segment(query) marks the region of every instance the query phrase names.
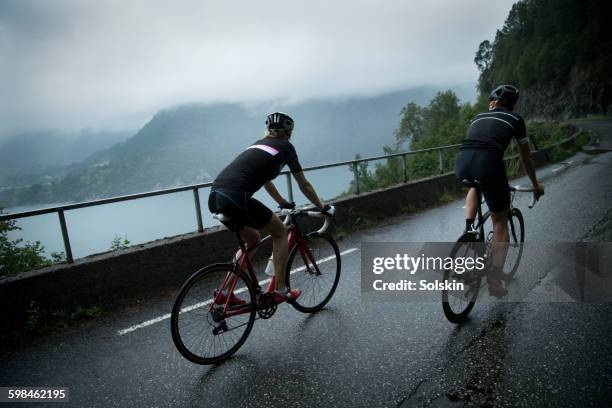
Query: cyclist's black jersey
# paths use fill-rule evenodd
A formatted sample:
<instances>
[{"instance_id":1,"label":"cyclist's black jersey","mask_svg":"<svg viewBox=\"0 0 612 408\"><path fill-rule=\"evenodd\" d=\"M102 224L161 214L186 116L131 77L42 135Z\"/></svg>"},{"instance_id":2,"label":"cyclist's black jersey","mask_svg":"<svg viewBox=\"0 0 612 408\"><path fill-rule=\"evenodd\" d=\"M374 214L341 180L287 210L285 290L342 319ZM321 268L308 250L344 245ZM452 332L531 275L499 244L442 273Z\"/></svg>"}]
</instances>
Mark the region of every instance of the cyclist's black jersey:
<instances>
[{"instance_id":1,"label":"cyclist's black jersey","mask_svg":"<svg viewBox=\"0 0 612 408\"><path fill-rule=\"evenodd\" d=\"M478 114L473 118L467 131L467 135L462 144L461 149L482 149L495 151L503 155L513 136L519 144L526 144L528 141L526 134L525 122L521 116L505 109L498 108L487 112Z\"/></svg>"},{"instance_id":2,"label":"cyclist's black jersey","mask_svg":"<svg viewBox=\"0 0 612 408\"><path fill-rule=\"evenodd\" d=\"M234 159L228 166L224 168L214 181L212 187L252 194L258 190L267 182L277 177L286 163L293 174L302 171L295 149L289 141L270 137L266 137L254 143Z\"/></svg>"}]
</instances>

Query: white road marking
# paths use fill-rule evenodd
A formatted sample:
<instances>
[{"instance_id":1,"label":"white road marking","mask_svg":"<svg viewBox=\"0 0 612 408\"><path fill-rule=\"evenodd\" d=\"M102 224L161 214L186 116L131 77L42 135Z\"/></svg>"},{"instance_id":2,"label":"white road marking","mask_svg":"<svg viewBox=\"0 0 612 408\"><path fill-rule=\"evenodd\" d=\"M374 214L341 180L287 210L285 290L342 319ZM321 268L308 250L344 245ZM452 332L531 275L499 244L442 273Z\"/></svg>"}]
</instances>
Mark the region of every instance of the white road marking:
<instances>
[{"instance_id":1,"label":"white road marking","mask_svg":"<svg viewBox=\"0 0 612 408\"><path fill-rule=\"evenodd\" d=\"M553 173L559 171L568 167L572 165L573 163L573 161L568 161L570 162L561 162L562 166L559 167L551 170Z\"/></svg>"},{"instance_id":2,"label":"white road marking","mask_svg":"<svg viewBox=\"0 0 612 408\"><path fill-rule=\"evenodd\" d=\"M118 331L117 335L124 335L137 330L160 322L168 319L172 316L170 313L160 316ZM180 313L188 312L202 307L211 303L214 300L210 299L206 301L197 303L188 307L182 309ZM340 257L349 254L358 250L358 248L351 248L340 252ZM323 263L331 260L335 258L335 254L328 257L320 259L317 263ZM307 269L303 266L290 271L291 274ZM262 286L270 282L271 278L258 282ZM246 287L234 291L235 294L246 291Z\"/></svg>"}]
</instances>

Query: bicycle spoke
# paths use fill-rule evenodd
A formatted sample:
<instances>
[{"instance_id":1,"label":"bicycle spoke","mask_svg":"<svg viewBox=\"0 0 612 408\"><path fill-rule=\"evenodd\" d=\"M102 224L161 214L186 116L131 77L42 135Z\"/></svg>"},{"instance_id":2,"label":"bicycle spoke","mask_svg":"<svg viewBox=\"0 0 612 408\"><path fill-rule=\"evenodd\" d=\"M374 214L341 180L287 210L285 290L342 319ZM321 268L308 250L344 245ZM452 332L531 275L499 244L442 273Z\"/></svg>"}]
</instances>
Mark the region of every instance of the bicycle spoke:
<instances>
[{"instance_id":1,"label":"bicycle spoke","mask_svg":"<svg viewBox=\"0 0 612 408\"><path fill-rule=\"evenodd\" d=\"M182 290L173 310L172 317L173 339L179 350L184 356L194 362L203 363L215 362L228 356L237 350L249 334L254 321L255 309L250 308L243 313L239 313L229 316L222 316L227 307L226 303L232 301L233 297L240 295L247 298L247 306L252 302L251 293L243 275L238 275L234 292L230 295L227 291L217 296L219 288L225 280L229 270L223 268L216 270L204 271L199 275L194 275Z\"/></svg>"},{"instance_id":2,"label":"bicycle spoke","mask_svg":"<svg viewBox=\"0 0 612 408\"><path fill-rule=\"evenodd\" d=\"M303 295L293 304L297 309L304 312L313 312L320 309L329 300L335 289L339 276L339 259L337 250L331 242L331 238L317 235L310 237L308 243L293 251L290 260L291 265L290 286L301 289Z\"/></svg>"}]
</instances>

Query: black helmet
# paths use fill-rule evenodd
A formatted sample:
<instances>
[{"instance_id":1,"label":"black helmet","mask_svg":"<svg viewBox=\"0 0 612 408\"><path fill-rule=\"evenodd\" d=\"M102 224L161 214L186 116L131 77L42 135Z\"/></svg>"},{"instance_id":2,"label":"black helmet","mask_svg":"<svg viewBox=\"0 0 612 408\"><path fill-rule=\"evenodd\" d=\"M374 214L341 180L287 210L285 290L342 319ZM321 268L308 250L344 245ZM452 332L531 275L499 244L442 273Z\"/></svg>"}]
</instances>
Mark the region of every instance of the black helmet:
<instances>
[{"instance_id":1,"label":"black helmet","mask_svg":"<svg viewBox=\"0 0 612 408\"><path fill-rule=\"evenodd\" d=\"M489 101L494 101L492 100L501 101L502 105L512 109L517 101L519 97L519 90L515 86L511 85L500 85L491 92L489 96Z\"/></svg>"},{"instance_id":2,"label":"black helmet","mask_svg":"<svg viewBox=\"0 0 612 408\"><path fill-rule=\"evenodd\" d=\"M284 130L289 131L294 128L294 122L292 118L286 114L281 112L276 112L268 115L265 123L269 130Z\"/></svg>"}]
</instances>

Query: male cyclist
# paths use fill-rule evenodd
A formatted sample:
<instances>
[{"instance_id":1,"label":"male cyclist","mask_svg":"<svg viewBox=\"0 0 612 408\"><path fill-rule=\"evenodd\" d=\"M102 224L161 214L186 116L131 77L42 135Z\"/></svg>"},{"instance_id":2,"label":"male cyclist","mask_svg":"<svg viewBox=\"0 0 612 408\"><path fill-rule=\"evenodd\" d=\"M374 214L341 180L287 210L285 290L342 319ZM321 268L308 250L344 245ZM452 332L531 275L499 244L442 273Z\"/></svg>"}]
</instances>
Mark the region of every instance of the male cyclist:
<instances>
[{"instance_id":1,"label":"male cyclist","mask_svg":"<svg viewBox=\"0 0 612 408\"><path fill-rule=\"evenodd\" d=\"M489 97L489 111L477 115L472 119L455 164L455 173L460 180L469 179L478 179L482 184L481 189L490 211L493 224L493 260L491 270L487 277L490 293L495 296L504 296L507 292L500 279L507 252L507 244L509 240L508 225L508 213L510 205L510 194L503 156L512 138L516 140L521 163L535 190L537 196L543 194L543 187L537 180L534 163L530 152L524 119L512 110L519 97L519 90L511 85L500 85L493 90ZM471 231L477 211L477 195L475 187L469 189L466 199L466 231Z\"/></svg>"},{"instance_id":2,"label":"male cyclist","mask_svg":"<svg viewBox=\"0 0 612 408\"><path fill-rule=\"evenodd\" d=\"M251 196L263 186L273 199L278 203L280 208L293 208L295 205L286 201L277 190L271 180L277 177L283 167L287 164L302 193L316 206L323 211L328 209L318 197L313 187L305 177L293 145L289 142L294 126L294 120L285 113L276 112L266 116L267 131L265 137L255 142L240 154L226 167L222 170L213 183L208 204L211 212L224 214L234 222L243 227L239 233L249 247L261 240L258 230L262 230L272 236L273 244L273 258L276 289L273 295L276 302L280 303L286 300L296 300L302 292L297 288L289 289L285 287L285 280L288 252L287 229L276 214ZM229 300L235 303L243 303L239 298Z\"/></svg>"}]
</instances>

